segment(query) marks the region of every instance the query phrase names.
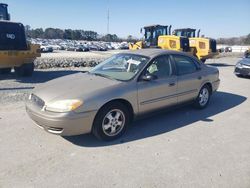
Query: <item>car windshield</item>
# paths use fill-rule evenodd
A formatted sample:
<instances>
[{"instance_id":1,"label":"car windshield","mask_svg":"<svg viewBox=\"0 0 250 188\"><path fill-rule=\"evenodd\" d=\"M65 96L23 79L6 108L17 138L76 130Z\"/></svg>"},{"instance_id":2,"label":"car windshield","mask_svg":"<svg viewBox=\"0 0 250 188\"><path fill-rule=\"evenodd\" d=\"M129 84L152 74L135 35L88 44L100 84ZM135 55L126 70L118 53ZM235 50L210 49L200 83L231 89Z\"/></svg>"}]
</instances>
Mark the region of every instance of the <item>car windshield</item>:
<instances>
[{"instance_id":1,"label":"car windshield","mask_svg":"<svg viewBox=\"0 0 250 188\"><path fill-rule=\"evenodd\" d=\"M123 81L127 81L133 78L144 66L149 60L149 58L148 57L132 54L117 54L106 60L98 65L93 69L90 72L90 74L94 74L96 75L118 80Z\"/></svg>"}]
</instances>

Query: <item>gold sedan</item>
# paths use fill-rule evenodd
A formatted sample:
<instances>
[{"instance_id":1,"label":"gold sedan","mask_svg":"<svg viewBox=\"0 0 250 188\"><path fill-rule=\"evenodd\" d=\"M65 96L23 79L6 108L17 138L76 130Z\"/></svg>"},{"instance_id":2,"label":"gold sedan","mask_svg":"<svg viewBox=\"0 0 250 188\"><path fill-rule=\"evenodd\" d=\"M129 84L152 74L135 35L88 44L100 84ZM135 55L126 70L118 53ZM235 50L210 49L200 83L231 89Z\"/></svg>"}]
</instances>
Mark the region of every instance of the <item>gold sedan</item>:
<instances>
[{"instance_id":1,"label":"gold sedan","mask_svg":"<svg viewBox=\"0 0 250 188\"><path fill-rule=\"evenodd\" d=\"M61 135L75 135L88 133L92 133L98 138L104 140L112 140L121 136L126 130L134 118L142 114L168 107L178 105L189 102L193 102L195 107L202 109L208 105L212 93L218 89L220 81L219 76L219 72L217 68L207 66L193 57L181 52L163 50L159 49L145 49L143 50L131 51L115 55L98 65L89 72L76 74L56 79L43 84L32 92L26 104L27 113L36 123L41 128L50 133Z\"/></svg>"}]
</instances>

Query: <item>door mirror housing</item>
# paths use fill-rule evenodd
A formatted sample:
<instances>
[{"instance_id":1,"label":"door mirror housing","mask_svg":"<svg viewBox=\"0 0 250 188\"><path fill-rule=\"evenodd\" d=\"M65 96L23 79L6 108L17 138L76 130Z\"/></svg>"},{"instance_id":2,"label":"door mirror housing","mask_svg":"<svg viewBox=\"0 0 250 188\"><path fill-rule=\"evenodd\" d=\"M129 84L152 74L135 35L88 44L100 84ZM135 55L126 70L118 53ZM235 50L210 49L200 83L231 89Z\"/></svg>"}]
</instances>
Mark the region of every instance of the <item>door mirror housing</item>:
<instances>
[{"instance_id":1,"label":"door mirror housing","mask_svg":"<svg viewBox=\"0 0 250 188\"><path fill-rule=\"evenodd\" d=\"M141 80L146 81L151 81L157 79L157 76L155 75L149 74L145 74L147 75L143 75L141 78Z\"/></svg>"}]
</instances>

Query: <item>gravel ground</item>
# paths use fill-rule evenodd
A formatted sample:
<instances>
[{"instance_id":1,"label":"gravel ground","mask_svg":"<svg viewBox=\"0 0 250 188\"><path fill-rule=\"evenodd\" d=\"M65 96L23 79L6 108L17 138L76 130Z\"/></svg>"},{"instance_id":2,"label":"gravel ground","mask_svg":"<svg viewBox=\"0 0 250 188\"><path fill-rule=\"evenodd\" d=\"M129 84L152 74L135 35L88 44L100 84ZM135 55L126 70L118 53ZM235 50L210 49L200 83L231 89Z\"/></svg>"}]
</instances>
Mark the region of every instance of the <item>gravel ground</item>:
<instances>
[{"instance_id":1,"label":"gravel ground","mask_svg":"<svg viewBox=\"0 0 250 188\"><path fill-rule=\"evenodd\" d=\"M225 187L246 188L250 187L250 128L249 124L250 118L250 103L248 99L250 95L250 88L249 79L237 78L233 73L234 66L238 58L231 57L219 58L221 59L209 60L207 63L220 69L221 85L219 91L213 95L210 105L204 110L195 110L189 106L166 113L162 113L136 121L124 137L115 141L106 143L98 141L91 135L86 135L70 137L62 137L49 134L39 129L27 116L24 107L24 98L31 89L44 82L55 78L85 70L81 68L75 68L36 70L32 78L16 78L13 74L0 78L0 124L1 128L0 135L0 187L130 187L163 187Z\"/></svg>"},{"instance_id":2,"label":"gravel ground","mask_svg":"<svg viewBox=\"0 0 250 188\"><path fill-rule=\"evenodd\" d=\"M105 59L109 57L114 54L121 52L126 52L126 50L111 50L113 51L100 52L96 51L96 52L91 51L89 52L78 52L60 51L56 51L52 53L45 53L41 54L41 57L36 59L35 62L35 67L38 69L58 68L77 67L92 67L96 65ZM219 55L214 58L218 59L216 58L229 57L241 57L244 55L241 53L220 53Z\"/></svg>"},{"instance_id":3,"label":"gravel ground","mask_svg":"<svg viewBox=\"0 0 250 188\"><path fill-rule=\"evenodd\" d=\"M65 68L66 67L92 67L96 65L105 59L109 57L114 54L121 52L123 52L126 50L111 50L113 51L97 52L99 51L81 52L60 51L56 51L52 53L42 53L40 58L35 59L35 67L38 69L56 68L61 67Z\"/></svg>"}]
</instances>

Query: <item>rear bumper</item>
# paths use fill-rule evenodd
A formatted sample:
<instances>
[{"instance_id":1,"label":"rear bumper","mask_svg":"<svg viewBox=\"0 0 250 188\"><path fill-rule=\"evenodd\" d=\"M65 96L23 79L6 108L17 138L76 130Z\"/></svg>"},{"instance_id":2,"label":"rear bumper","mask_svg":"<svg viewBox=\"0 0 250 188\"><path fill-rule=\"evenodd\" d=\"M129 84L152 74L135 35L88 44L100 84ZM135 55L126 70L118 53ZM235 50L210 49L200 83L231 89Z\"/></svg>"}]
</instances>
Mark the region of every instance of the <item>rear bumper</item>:
<instances>
[{"instance_id":1,"label":"rear bumper","mask_svg":"<svg viewBox=\"0 0 250 188\"><path fill-rule=\"evenodd\" d=\"M79 135L81 134L90 133L92 129L92 125L97 111L94 111L82 113L73 113L75 112L67 113L59 113L45 112L35 106L31 104L26 104L26 109L27 113L29 116L38 126L39 127L47 132L58 135L65 136Z\"/></svg>"}]
</instances>

